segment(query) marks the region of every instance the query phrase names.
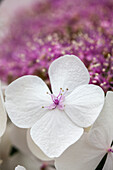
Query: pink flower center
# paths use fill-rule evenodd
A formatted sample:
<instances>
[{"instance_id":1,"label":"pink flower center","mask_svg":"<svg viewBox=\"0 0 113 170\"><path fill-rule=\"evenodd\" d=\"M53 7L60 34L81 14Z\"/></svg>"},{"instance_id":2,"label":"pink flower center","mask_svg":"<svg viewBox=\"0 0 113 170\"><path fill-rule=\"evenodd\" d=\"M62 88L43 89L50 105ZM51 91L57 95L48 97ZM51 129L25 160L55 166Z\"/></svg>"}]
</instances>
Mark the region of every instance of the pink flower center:
<instances>
[{"instance_id":1,"label":"pink flower center","mask_svg":"<svg viewBox=\"0 0 113 170\"><path fill-rule=\"evenodd\" d=\"M113 149L111 148L110 148L106 151L113 153Z\"/></svg>"},{"instance_id":2,"label":"pink flower center","mask_svg":"<svg viewBox=\"0 0 113 170\"><path fill-rule=\"evenodd\" d=\"M53 100L54 104L57 105L59 104L59 100L57 98Z\"/></svg>"},{"instance_id":3,"label":"pink flower center","mask_svg":"<svg viewBox=\"0 0 113 170\"><path fill-rule=\"evenodd\" d=\"M65 95L68 90L67 88L66 91L62 90L62 88L60 88L60 92L59 92L58 96L53 95L55 94L49 94L47 91L47 95L48 93L51 97L53 103L49 106L44 106L46 107L42 106L44 107L42 108L47 108L51 110L57 108L61 110L64 110L65 105L63 103L65 99Z\"/></svg>"}]
</instances>

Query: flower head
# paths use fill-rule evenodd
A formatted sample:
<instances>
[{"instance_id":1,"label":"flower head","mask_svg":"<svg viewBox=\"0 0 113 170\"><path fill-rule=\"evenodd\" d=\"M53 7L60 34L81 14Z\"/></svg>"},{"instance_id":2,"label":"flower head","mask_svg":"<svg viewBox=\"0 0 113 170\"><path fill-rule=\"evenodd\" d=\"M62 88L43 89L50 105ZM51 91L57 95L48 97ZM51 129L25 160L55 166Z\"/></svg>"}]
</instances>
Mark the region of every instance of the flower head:
<instances>
[{"instance_id":1,"label":"flower head","mask_svg":"<svg viewBox=\"0 0 113 170\"><path fill-rule=\"evenodd\" d=\"M71 55L66 55L54 61L50 66L48 71L51 84L52 95L49 89L46 85L39 77L35 76L24 76L16 80L9 85L5 92L6 98L6 103L5 103L8 114L13 123L18 126L22 128L31 128L30 133L33 140L47 156L51 158L57 157L61 155L64 151L66 149L80 138L83 133L83 128L91 125L95 121L99 114L103 106L104 100L104 95L103 91L99 86L93 85L89 85L89 74L86 68L79 58L75 56Z\"/></svg>"},{"instance_id":2,"label":"flower head","mask_svg":"<svg viewBox=\"0 0 113 170\"><path fill-rule=\"evenodd\" d=\"M88 133L84 134L80 140L65 151L62 155L62 156L56 159L56 166L58 170L68 170L71 166L71 170L75 170L75 166L77 170L84 170L82 169L92 170L96 169L98 165L104 156L107 154L107 158L103 168L103 170L112 170L113 168L113 148L112 144L113 138L113 92L109 92L111 91L107 92L105 103L103 109L98 118ZM78 160L82 159L82 163Z\"/></svg>"}]
</instances>

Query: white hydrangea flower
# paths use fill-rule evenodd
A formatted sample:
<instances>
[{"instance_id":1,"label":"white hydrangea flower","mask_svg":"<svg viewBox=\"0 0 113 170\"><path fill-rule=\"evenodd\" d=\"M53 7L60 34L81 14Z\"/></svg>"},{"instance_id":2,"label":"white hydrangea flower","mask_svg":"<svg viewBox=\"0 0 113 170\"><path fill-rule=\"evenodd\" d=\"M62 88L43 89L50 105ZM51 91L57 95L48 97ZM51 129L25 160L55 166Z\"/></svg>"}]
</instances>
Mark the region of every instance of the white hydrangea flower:
<instances>
[{"instance_id":1,"label":"white hydrangea flower","mask_svg":"<svg viewBox=\"0 0 113 170\"><path fill-rule=\"evenodd\" d=\"M55 162L57 170L70 170L68 169L75 170L92 170L96 169L96 168L106 153L108 153L107 157L103 170L113 170L113 146L111 146L113 139L113 92L108 92L106 97L105 104L101 113L100 114L100 115L89 132L82 136L83 137L79 140L69 148L58 158L57 158Z\"/></svg>"},{"instance_id":2,"label":"white hydrangea flower","mask_svg":"<svg viewBox=\"0 0 113 170\"><path fill-rule=\"evenodd\" d=\"M66 55L56 60L50 65L49 70L49 75L52 91L52 95L49 89L46 85L39 77L30 75L21 77L10 84L6 90L6 108L9 116L13 123L17 126L23 128L31 128L30 134L33 140L36 144L48 157L52 158L60 156L64 151L66 149L80 138L83 133L83 128L91 125L95 121L99 114L103 106L104 100L104 93L102 89L98 86L94 85L88 85L90 77L88 72L86 68L82 62L76 56L70 55Z\"/></svg>"},{"instance_id":3,"label":"white hydrangea flower","mask_svg":"<svg viewBox=\"0 0 113 170\"><path fill-rule=\"evenodd\" d=\"M18 165L15 169L16 170L27 170L22 166Z\"/></svg>"},{"instance_id":4,"label":"white hydrangea flower","mask_svg":"<svg viewBox=\"0 0 113 170\"><path fill-rule=\"evenodd\" d=\"M0 84L0 137L3 135L6 129L7 117L5 109L3 96L2 92L1 81Z\"/></svg>"}]
</instances>

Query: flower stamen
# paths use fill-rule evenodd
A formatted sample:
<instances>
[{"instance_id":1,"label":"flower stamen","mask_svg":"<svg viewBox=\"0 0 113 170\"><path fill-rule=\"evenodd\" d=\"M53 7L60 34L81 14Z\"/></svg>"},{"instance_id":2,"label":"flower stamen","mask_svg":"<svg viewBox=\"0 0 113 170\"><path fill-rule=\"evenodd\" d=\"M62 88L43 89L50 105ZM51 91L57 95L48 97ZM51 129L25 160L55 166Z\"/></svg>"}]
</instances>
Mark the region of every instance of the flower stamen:
<instances>
[{"instance_id":1,"label":"flower stamen","mask_svg":"<svg viewBox=\"0 0 113 170\"><path fill-rule=\"evenodd\" d=\"M61 88L60 87L60 91L58 95L58 96L53 95L55 94L51 94L47 92L47 95L48 93L51 97L53 103L49 106L44 106L46 107L42 106L42 108L47 108L51 110L51 109L55 109L56 107L61 110L63 110L65 106L63 103L65 98L65 95L68 90L68 89L67 87L65 91Z\"/></svg>"}]
</instances>

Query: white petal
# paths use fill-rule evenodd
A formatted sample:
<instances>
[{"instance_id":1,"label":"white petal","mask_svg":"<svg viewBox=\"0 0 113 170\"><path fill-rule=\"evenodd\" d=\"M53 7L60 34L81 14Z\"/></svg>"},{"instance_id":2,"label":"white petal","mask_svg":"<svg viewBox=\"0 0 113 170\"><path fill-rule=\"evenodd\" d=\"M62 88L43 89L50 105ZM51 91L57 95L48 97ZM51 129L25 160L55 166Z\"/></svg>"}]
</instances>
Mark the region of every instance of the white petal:
<instances>
[{"instance_id":1,"label":"white petal","mask_svg":"<svg viewBox=\"0 0 113 170\"><path fill-rule=\"evenodd\" d=\"M97 166L101 160L105 153L103 150L99 150L89 144L86 139L87 135L83 135L76 143L71 146L58 158L56 158L55 163L57 170L88 170L94 170Z\"/></svg>"},{"instance_id":2,"label":"white petal","mask_svg":"<svg viewBox=\"0 0 113 170\"><path fill-rule=\"evenodd\" d=\"M113 138L113 92L107 92L107 93L104 106L98 118L94 124L92 128L89 133L89 138L90 144L91 142L93 146L94 145L98 148L102 148L107 150L111 145Z\"/></svg>"},{"instance_id":3,"label":"white petal","mask_svg":"<svg viewBox=\"0 0 113 170\"><path fill-rule=\"evenodd\" d=\"M7 119L6 110L5 109L3 96L1 86L1 81L0 83L0 137L4 134L6 127Z\"/></svg>"},{"instance_id":4,"label":"white petal","mask_svg":"<svg viewBox=\"0 0 113 170\"><path fill-rule=\"evenodd\" d=\"M107 158L105 164L103 168L103 170L113 170L113 153L108 153Z\"/></svg>"},{"instance_id":5,"label":"white petal","mask_svg":"<svg viewBox=\"0 0 113 170\"><path fill-rule=\"evenodd\" d=\"M32 76L28 75L30 76L24 76L16 80L9 85L6 90L6 108L9 116L13 123L18 126L24 128L28 128L32 126L37 120L45 114L45 109L42 108L42 106L47 105L47 106L50 105L51 101L51 97L45 92L49 92L49 90L45 83L38 77L36 76Z\"/></svg>"},{"instance_id":6,"label":"white petal","mask_svg":"<svg viewBox=\"0 0 113 170\"><path fill-rule=\"evenodd\" d=\"M103 106L104 102L104 93L102 89L98 86L94 85L83 85L78 87L70 94L70 95L66 97L65 102L65 110L67 114L72 120L73 121L79 126L83 127L87 127L94 123L94 122L98 116Z\"/></svg>"},{"instance_id":7,"label":"white petal","mask_svg":"<svg viewBox=\"0 0 113 170\"><path fill-rule=\"evenodd\" d=\"M15 169L16 170L27 170L22 166L18 165Z\"/></svg>"},{"instance_id":8,"label":"white petal","mask_svg":"<svg viewBox=\"0 0 113 170\"><path fill-rule=\"evenodd\" d=\"M27 136L27 140L28 146L31 152L38 158L44 161L47 161L52 160L50 158L45 155L42 151L33 141L30 135L30 131L28 129Z\"/></svg>"},{"instance_id":9,"label":"white petal","mask_svg":"<svg viewBox=\"0 0 113 170\"><path fill-rule=\"evenodd\" d=\"M70 90L67 92L71 93L77 86L85 84L88 84L90 77L89 79L89 74L85 66L79 58L73 55L66 55L62 57L61 57L58 59L57 59L50 65L49 70L49 75L51 83L53 93L56 95L58 95L60 88L63 88L65 90L67 88Z\"/></svg>"},{"instance_id":10,"label":"white petal","mask_svg":"<svg viewBox=\"0 0 113 170\"><path fill-rule=\"evenodd\" d=\"M45 115L38 121L36 123L31 129L31 136L33 140L48 157L52 158L60 156L64 151L66 149L80 138L83 133L83 129L79 127L76 126L67 116L64 112L56 109L50 111Z\"/></svg>"}]
</instances>

